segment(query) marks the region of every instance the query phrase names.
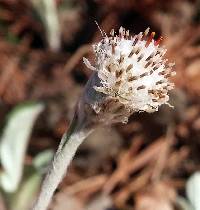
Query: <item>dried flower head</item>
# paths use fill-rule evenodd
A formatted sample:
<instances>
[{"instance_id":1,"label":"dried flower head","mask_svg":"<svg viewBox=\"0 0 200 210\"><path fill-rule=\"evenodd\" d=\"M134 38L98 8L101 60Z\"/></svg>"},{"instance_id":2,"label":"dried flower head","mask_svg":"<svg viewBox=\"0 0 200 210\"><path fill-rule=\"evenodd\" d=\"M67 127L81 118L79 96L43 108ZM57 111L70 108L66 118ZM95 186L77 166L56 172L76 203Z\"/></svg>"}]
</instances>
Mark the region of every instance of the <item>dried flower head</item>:
<instances>
[{"instance_id":1,"label":"dried flower head","mask_svg":"<svg viewBox=\"0 0 200 210\"><path fill-rule=\"evenodd\" d=\"M93 67L87 59L83 57L83 60L87 67L97 72L100 83L98 84L94 84L93 88L98 92L105 94L110 99L109 104L114 102L116 107L118 108L123 106L127 113L127 117L134 112L141 111L150 112L157 111L159 106L163 104L168 104L169 97L167 92L173 88L174 84L169 81L171 76L175 75L175 71L172 71L173 63L168 63L168 60L163 57L167 50L159 46L161 38L154 40L155 33L153 31L149 36L149 27L143 34L142 32L132 38L127 31L121 27L119 30L119 36L115 35L114 29L110 32L111 36L104 36L102 40L96 44L92 46L96 57L95 66Z\"/></svg>"}]
</instances>

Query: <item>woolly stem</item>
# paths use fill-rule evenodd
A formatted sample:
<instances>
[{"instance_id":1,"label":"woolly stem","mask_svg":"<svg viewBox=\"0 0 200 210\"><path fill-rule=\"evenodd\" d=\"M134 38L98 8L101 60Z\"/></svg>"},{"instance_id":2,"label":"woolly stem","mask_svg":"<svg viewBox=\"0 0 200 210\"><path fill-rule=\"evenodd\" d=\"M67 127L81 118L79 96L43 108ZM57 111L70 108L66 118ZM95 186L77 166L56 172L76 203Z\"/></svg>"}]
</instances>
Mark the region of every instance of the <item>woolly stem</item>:
<instances>
[{"instance_id":1,"label":"woolly stem","mask_svg":"<svg viewBox=\"0 0 200 210\"><path fill-rule=\"evenodd\" d=\"M86 129L83 122L79 123L81 122L75 117L72 123L68 132L64 134L61 140L61 142L52 162L50 166L47 174L43 182L39 196L32 210L46 210L51 201L51 199L56 189L64 176L71 161L74 156L76 151L79 146L83 141L92 131L92 129Z\"/></svg>"}]
</instances>

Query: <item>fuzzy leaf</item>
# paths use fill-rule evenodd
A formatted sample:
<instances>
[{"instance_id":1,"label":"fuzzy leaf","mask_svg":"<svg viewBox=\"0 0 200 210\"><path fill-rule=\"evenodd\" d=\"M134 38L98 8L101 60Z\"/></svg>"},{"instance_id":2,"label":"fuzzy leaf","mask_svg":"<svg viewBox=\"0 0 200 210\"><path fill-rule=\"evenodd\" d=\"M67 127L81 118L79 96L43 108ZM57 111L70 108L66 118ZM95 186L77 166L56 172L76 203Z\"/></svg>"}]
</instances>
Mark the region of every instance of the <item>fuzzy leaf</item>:
<instances>
[{"instance_id":1,"label":"fuzzy leaf","mask_svg":"<svg viewBox=\"0 0 200 210\"><path fill-rule=\"evenodd\" d=\"M179 196L177 196L176 200L176 204L179 208L177 209L184 210L193 210L195 209L191 206L190 202L183 197Z\"/></svg>"},{"instance_id":2,"label":"fuzzy leaf","mask_svg":"<svg viewBox=\"0 0 200 210\"><path fill-rule=\"evenodd\" d=\"M188 198L195 210L200 210L200 172L197 172L193 174L189 179L186 184L186 190L187 196Z\"/></svg>"},{"instance_id":3,"label":"fuzzy leaf","mask_svg":"<svg viewBox=\"0 0 200 210\"><path fill-rule=\"evenodd\" d=\"M37 103L31 103L18 106L10 113L8 121L6 126L3 131L0 144L0 160L4 170L0 176L0 183L4 191L8 192L12 192L16 191L18 186L21 179L23 169L23 165L25 153L30 135L35 121L44 108L43 104Z\"/></svg>"},{"instance_id":4,"label":"fuzzy leaf","mask_svg":"<svg viewBox=\"0 0 200 210\"><path fill-rule=\"evenodd\" d=\"M44 173L46 168L50 161L51 159L52 161L53 155L53 151L51 150L46 150L40 153L34 158L33 163L34 166L41 174Z\"/></svg>"},{"instance_id":5,"label":"fuzzy leaf","mask_svg":"<svg viewBox=\"0 0 200 210\"><path fill-rule=\"evenodd\" d=\"M33 165L25 168L25 171L22 183L20 184L18 189L15 193L10 195L9 198L9 209L14 210L25 210L29 209L32 204L34 200L38 190L41 183L42 177L46 167L49 164L53 157L53 151L51 150L45 150L37 155L33 160Z\"/></svg>"}]
</instances>

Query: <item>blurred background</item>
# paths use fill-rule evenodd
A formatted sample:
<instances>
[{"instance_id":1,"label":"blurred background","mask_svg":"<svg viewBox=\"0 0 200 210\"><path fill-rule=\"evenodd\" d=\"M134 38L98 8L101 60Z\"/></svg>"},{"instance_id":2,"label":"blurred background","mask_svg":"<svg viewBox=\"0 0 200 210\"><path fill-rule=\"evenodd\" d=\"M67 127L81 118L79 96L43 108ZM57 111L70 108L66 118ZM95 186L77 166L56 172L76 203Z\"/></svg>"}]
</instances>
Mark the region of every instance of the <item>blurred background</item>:
<instances>
[{"instance_id":1,"label":"blurred background","mask_svg":"<svg viewBox=\"0 0 200 210\"><path fill-rule=\"evenodd\" d=\"M25 210L29 209L37 195L48 164L51 160L62 135L66 131L73 116L74 106L92 72L83 65L82 59L84 55L93 62L91 44L100 40L101 35L94 21L108 34L113 27L116 31L121 26L125 27L133 35L149 27L156 32L156 37L163 36L162 44L168 49L167 56L170 61L176 63L175 69L177 74L174 80L176 88L171 94L171 103L175 109L164 106L156 113L150 114L140 113L133 115L126 125L119 124L109 128L98 128L80 147L67 175L57 190L49 209L56 210L200 210L200 164L200 37L200 2L192 0L122 0L0 0L0 128L1 132L0 143L0 210Z\"/></svg>"}]
</instances>

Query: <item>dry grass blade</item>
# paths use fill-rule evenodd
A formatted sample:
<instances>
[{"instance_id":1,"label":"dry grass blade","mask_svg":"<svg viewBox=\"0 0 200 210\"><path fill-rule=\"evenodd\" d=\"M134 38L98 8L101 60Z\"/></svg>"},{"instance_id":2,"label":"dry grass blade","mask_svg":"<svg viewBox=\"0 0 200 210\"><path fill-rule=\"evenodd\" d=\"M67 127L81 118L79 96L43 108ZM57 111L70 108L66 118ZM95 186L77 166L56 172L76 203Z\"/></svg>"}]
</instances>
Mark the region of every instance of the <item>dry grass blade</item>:
<instances>
[{"instance_id":1,"label":"dry grass blade","mask_svg":"<svg viewBox=\"0 0 200 210\"><path fill-rule=\"evenodd\" d=\"M13 59L12 62L9 62L7 59L7 64L5 68L1 74L0 92L0 96L2 96L2 94L6 91L4 90L8 87L6 86L9 85L10 81L15 73L16 69L17 71L18 59Z\"/></svg>"},{"instance_id":2,"label":"dry grass blade","mask_svg":"<svg viewBox=\"0 0 200 210\"><path fill-rule=\"evenodd\" d=\"M91 177L80 181L72 185L67 187L66 189L66 193L71 194L76 194L82 192L84 192L88 190L93 189L95 188L96 190L100 188L105 182L107 180L107 176L105 175L100 175L92 177Z\"/></svg>"},{"instance_id":3,"label":"dry grass blade","mask_svg":"<svg viewBox=\"0 0 200 210\"><path fill-rule=\"evenodd\" d=\"M143 171L136 177L131 181L121 190L114 195L114 199L117 206L119 207L123 207L128 199L130 195L131 194L141 190L143 187L147 186L147 184L151 175L152 175L152 169L145 169L145 171Z\"/></svg>"},{"instance_id":4,"label":"dry grass blade","mask_svg":"<svg viewBox=\"0 0 200 210\"><path fill-rule=\"evenodd\" d=\"M62 190L57 194L56 195L55 201L53 202L52 206L56 206L57 205L56 203L59 198L64 195L70 198L74 198L78 199L81 204L86 203L91 197L93 195L100 190L105 183L107 179L107 175L101 174L103 175L99 175L87 178L77 182L69 186L64 187L64 189L60 189Z\"/></svg>"},{"instance_id":5,"label":"dry grass blade","mask_svg":"<svg viewBox=\"0 0 200 210\"><path fill-rule=\"evenodd\" d=\"M77 64L81 61L84 56L92 51L91 44L85 44L87 45L82 45L71 57L67 62L64 67L64 71L68 74L74 69Z\"/></svg>"},{"instance_id":6,"label":"dry grass blade","mask_svg":"<svg viewBox=\"0 0 200 210\"><path fill-rule=\"evenodd\" d=\"M144 166L148 163L155 159L160 151L160 149L166 144L165 140L164 142L162 137L161 139L160 139L153 143L139 154L135 157L135 159L130 162L125 164L122 170L122 168L121 168L115 171L106 183L104 188L105 192L109 193L113 190L115 186L127 177L129 177L130 173L132 173L136 171Z\"/></svg>"},{"instance_id":7,"label":"dry grass blade","mask_svg":"<svg viewBox=\"0 0 200 210\"><path fill-rule=\"evenodd\" d=\"M159 156L156 162L152 176L152 180L156 180L158 181L161 177L163 171L166 166L168 158L170 153L171 147L173 145L174 141L174 127L169 127L168 130L166 137L163 141L165 141L166 142L160 150Z\"/></svg>"}]
</instances>

